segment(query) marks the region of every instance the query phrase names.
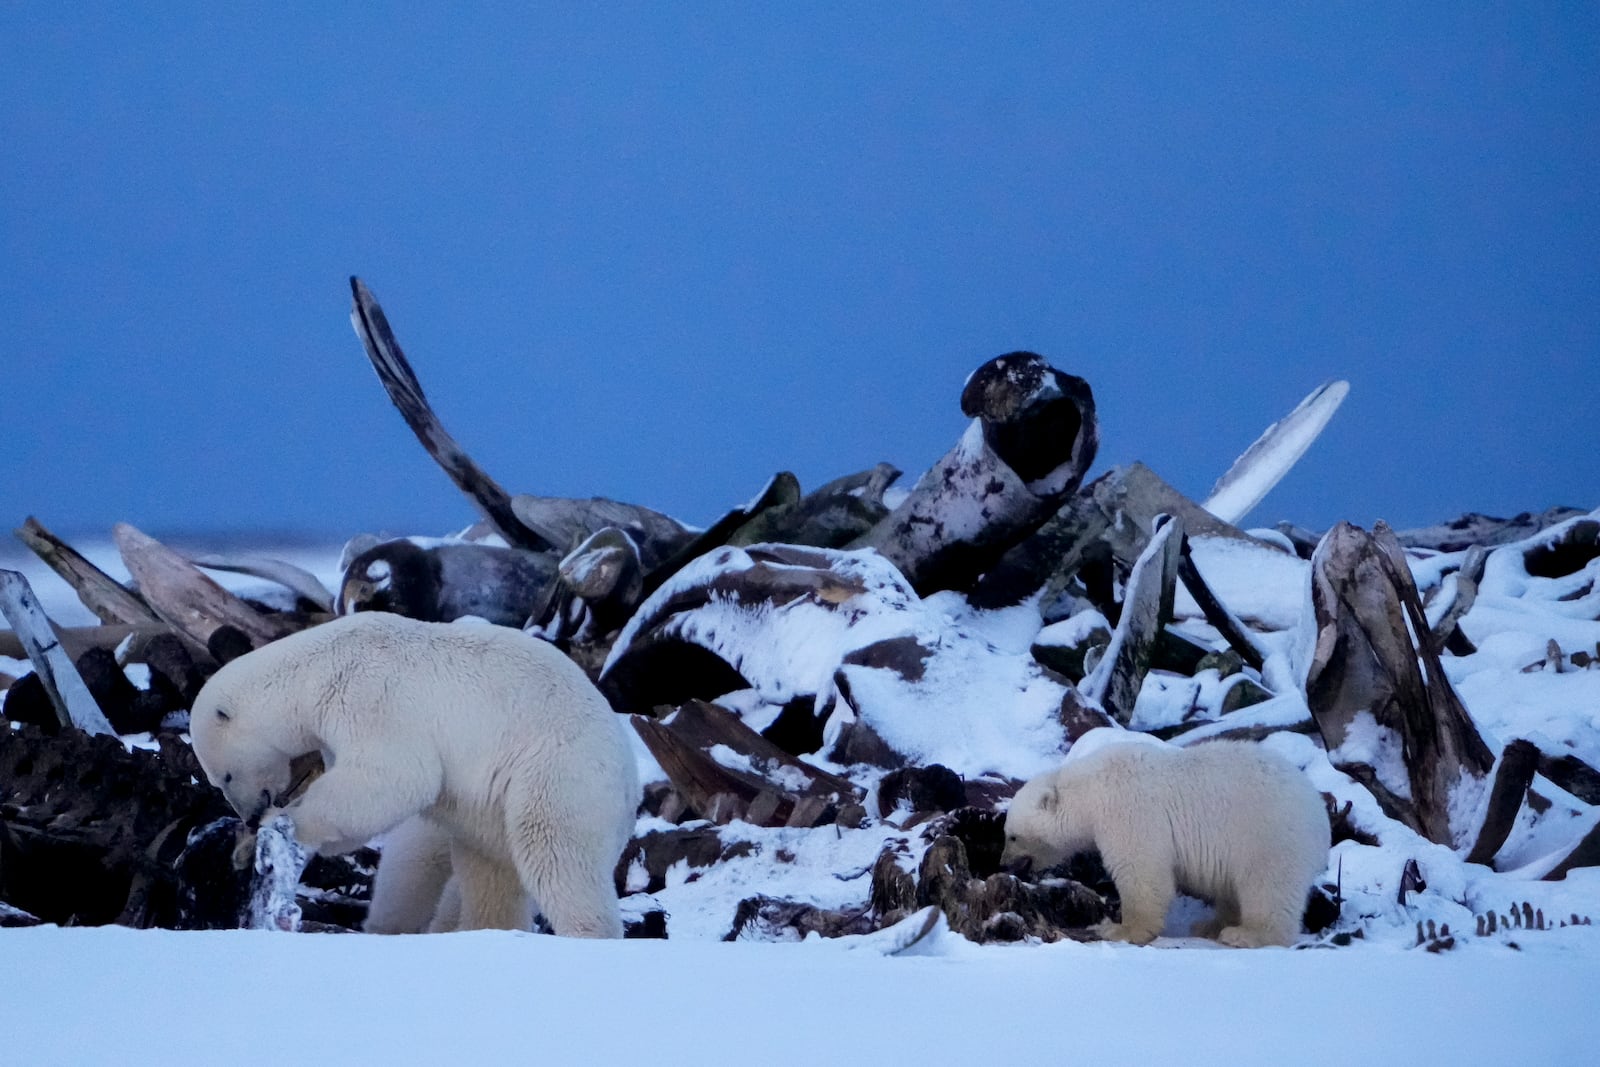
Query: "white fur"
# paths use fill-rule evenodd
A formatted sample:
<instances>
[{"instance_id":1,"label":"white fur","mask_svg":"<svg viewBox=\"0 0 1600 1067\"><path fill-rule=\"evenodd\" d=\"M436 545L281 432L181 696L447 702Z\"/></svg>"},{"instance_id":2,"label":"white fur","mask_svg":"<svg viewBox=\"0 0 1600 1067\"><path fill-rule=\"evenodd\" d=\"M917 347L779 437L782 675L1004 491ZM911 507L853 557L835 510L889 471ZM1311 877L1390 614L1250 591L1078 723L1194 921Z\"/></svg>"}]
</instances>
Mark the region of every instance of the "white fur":
<instances>
[{"instance_id":1,"label":"white fur","mask_svg":"<svg viewBox=\"0 0 1600 1067\"><path fill-rule=\"evenodd\" d=\"M1210 742L1187 748L1138 744L1109 744L1025 784L1007 812L1004 863L1027 857L1042 866L1052 866L1082 851L1097 848L1121 898L1122 923L1102 925L1103 936L1143 944L1155 939L1178 890L1212 900L1217 918L1194 932L1237 947L1292 944L1299 934L1308 891L1326 866L1331 837L1323 798L1302 772L1287 761L1249 742Z\"/></svg>"},{"instance_id":2,"label":"white fur","mask_svg":"<svg viewBox=\"0 0 1600 1067\"><path fill-rule=\"evenodd\" d=\"M435 923L441 900L452 874L450 833L445 827L421 814L403 822L383 838L381 860L372 887L371 901L363 929L370 933L396 934L425 932Z\"/></svg>"},{"instance_id":3,"label":"white fur","mask_svg":"<svg viewBox=\"0 0 1600 1067\"><path fill-rule=\"evenodd\" d=\"M380 612L362 612L286 637L227 664L203 687L191 714L193 745L203 768L243 817L273 817L273 802L290 784L289 761L319 751L328 769L283 810L293 819L299 841L317 851L344 852L405 824L388 846L373 904L378 929L413 930L458 892L459 920L433 923L440 928L528 928L531 897L559 935L619 937L623 931L612 879L616 861L631 835L640 792L635 762L622 722L579 668L552 646L511 628L424 623ZM448 845L451 893L444 893L440 853Z\"/></svg>"}]
</instances>

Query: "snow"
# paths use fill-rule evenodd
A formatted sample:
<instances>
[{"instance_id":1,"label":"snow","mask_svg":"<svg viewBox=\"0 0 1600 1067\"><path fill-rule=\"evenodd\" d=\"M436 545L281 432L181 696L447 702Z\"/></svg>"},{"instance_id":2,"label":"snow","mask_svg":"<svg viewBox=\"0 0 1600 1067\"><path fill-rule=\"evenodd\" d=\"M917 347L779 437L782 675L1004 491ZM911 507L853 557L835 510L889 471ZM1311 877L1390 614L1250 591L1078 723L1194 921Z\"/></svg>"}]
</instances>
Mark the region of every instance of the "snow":
<instances>
[{"instance_id":1,"label":"snow","mask_svg":"<svg viewBox=\"0 0 1600 1067\"><path fill-rule=\"evenodd\" d=\"M1104 614L1092 607L1077 612L1067 618L1044 627L1038 631L1034 641L1037 645L1070 647L1080 645L1089 639L1097 629L1109 635L1112 628Z\"/></svg>"},{"instance_id":2,"label":"snow","mask_svg":"<svg viewBox=\"0 0 1600 1067\"><path fill-rule=\"evenodd\" d=\"M1294 627L1300 620L1303 601L1302 588L1308 580L1309 564L1290 553L1233 538L1196 536L1190 538L1191 554L1197 569L1208 587L1234 615L1253 626L1270 630L1282 630ZM1200 608L1180 582L1176 595L1175 612L1179 618L1196 618L1202 615Z\"/></svg>"},{"instance_id":3,"label":"snow","mask_svg":"<svg viewBox=\"0 0 1600 1067\"><path fill-rule=\"evenodd\" d=\"M1411 799L1410 783L1403 751L1403 743L1397 731L1380 724L1369 711L1361 711L1351 717L1341 743L1329 753L1330 762L1363 764L1372 767L1379 781L1403 799Z\"/></svg>"},{"instance_id":4,"label":"snow","mask_svg":"<svg viewBox=\"0 0 1600 1067\"><path fill-rule=\"evenodd\" d=\"M506 1062L813 1065L817 1063L1030 1062L1241 1064L1322 1063L1583 1063L1600 1039L1592 992L1600 980L1600 927L1516 936L1521 952L1501 942L1475 942L1438 955L1386 945L1356 945L1335 951L1165 951L1099 943L977 948L944 933L926 954L890 957L814 940L800 945L640 941L590 942L508 932L391 938L242 932L177 933L110 928L0 930L0 974L5 975L5 1060L14 1064L276 1063L309 1055L319 1063Z\"/></svg>"}]
</instances>

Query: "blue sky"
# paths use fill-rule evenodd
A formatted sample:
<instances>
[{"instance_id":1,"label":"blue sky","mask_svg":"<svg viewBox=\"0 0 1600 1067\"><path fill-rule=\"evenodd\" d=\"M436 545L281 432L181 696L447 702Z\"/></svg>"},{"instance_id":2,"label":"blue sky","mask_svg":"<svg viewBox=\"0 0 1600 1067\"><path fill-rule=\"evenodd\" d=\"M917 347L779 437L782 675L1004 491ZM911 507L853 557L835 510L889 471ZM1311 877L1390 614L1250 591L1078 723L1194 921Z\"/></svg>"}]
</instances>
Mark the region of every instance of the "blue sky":
<instances>
[{"instance_id":1,"label":"blue sky","mask_svg":"<svg viewBox=\"0 0 1600 1067\"><path fill-rule=\"evenodd\" d=\"M1261 431L1325 378L1349 378L1353 391L1327 433L1250 520L1418 524L1460 514L1600 503L1600 9L1593 4L1447 5L685 5L286 5L233 13L33 3L0 8L0 410L6 423L5 522L31 514L60 529L270 529L446 531L473 517L388 404L348 324L348 274L361 274L380 298L446 426L512 492L615 496L705 523L786 468L808 486L885 459L916 475L957 439L962 379L987 357L1026 347L1092 382L1103 421L1100 465L1142 459L1197 497Z\"/></svg>"}]
</instances>

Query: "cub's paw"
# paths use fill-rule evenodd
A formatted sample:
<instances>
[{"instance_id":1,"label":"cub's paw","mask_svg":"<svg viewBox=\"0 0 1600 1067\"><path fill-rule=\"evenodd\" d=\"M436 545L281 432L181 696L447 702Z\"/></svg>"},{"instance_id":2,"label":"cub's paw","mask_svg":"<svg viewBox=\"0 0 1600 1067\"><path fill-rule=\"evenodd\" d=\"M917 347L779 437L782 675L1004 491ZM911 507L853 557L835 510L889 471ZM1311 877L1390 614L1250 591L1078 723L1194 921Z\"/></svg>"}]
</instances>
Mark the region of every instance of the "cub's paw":
<instances>
[{"instance_id":1,"label":"cub's paw","mask_svg":"<svg viewBox=\"0 0 1600 1067\"><path fill-rule=\"evenodd\" d=\"M1104 940L1121 941L1136 945L1146 945L1154 941L1159 931L1133 927L1123 923L1101 922L1092 928L1095 933Z\"/></svg>"},{"instance_id":2,"label":"cub's paw","mask_svg":"<svg viewBox=\"0 0 1600 1067\"><path fill-rule=\"evenodd\" d=\"M1215 939L1220 943L1235 948L1257 948L1271 946L1288 946L1292 940L1283 938L1271 931L1243 926L1228 926L1219 931Z\"/></svg>"}]
</instances>

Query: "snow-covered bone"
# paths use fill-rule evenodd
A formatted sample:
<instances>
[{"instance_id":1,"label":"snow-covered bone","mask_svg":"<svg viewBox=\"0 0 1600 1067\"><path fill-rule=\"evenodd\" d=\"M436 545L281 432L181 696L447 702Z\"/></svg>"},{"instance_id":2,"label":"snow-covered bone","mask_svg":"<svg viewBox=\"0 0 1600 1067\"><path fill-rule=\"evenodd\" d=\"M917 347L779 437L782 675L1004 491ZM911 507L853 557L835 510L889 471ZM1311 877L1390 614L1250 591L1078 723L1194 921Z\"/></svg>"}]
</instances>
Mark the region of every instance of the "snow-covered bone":
<instances>
[{"instance_id":1,"label":"snow-covered bone","mask_svg":"<svg viewBox=\"0 0 1600 1067\"><path fill-rule=\"evenodd\" d=\"M75 727L91 734L114 734L112 728L56 636L27 579L19 572L0 569L0 611L17 635L49 697L62 726Z\"/></svg>"},{"instance_id":2,"label":"snow-covered bone","mask_svg":"<svg viewBox=\"0 0 1600 1067\"><path fill-rule=\"evenodd\" d=\"M983 636L980 615L954 615L960 598L919 598L895 568L875 552L810 549L758 544L747 549L723 548L691 564L647 600L621 634L602 673L602 686L618 709L640 711L697 697L710 700L735 689L753 689L769 705L783 705L802 697L814 698L819 713L831 713L826 736L835 740L850 722L861 721L906 763L939 762L970 778L992 770L1020 778L1055 764L1075 735L1110 721L1045 672L1025 650L1006 651Z\"/></svg>"},{"instance_id":3,"label":"snow-covered bone","mask_svg":"<svg viewBox=\"0 0 1600 1067\"><path fill-rule=\"evenodd\" d=\"M296 898L296 888L309 856L295 838L293 822L287 815L280 815L254 834L254 878L243 926L248 929L294 932L299 929L301 910Z\"/></svg>"},{"instance_id":4,"label":"snow-covered bone","mask_svg":"<svg viewBox=\"0 0 1600 1067\"><path fill-rule=\"evenodd\" d=\"M1104 656L1079 686L1079 691L1123 725L1128 725L1150 662L1151 651L1158 633L1172 615L1176 576L1184 536L1180 520L1169 519L1153 535L1131 571L1120 618Z\"/></svg>"},{"instance_id":5,"label":"snow-covered bone","mask_svg":"<svg viewBox=\"0 0 1600 1067\"><path fill-rule=\"evenodd\" d=\"M1322 432L1347 395L1350 387L1348 381L1332 380L1318 387L1288 414L1270 426L1235 462L1214 486L1203 507L1226 522L1236 523L1243 519L1288 472Z\"/></svg>"}]
</instances>

